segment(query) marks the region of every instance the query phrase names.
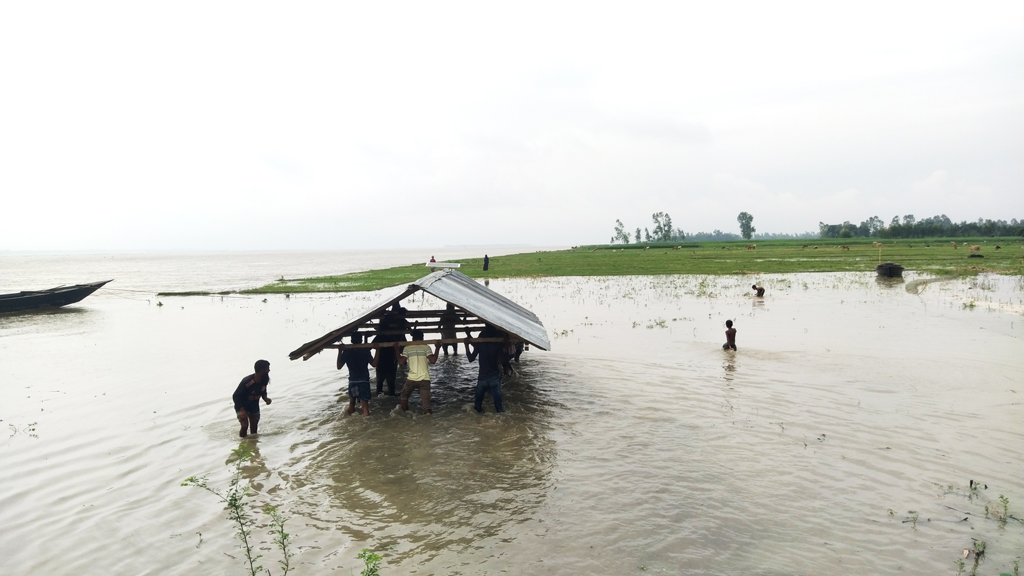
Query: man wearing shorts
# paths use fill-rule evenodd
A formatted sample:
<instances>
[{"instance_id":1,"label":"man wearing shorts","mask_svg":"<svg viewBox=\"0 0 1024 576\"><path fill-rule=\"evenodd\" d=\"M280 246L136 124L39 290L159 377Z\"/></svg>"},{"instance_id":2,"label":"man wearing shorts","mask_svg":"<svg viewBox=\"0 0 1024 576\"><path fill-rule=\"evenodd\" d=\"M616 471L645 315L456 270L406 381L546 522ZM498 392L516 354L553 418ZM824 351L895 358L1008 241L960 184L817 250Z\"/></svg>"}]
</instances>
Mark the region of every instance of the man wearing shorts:
<instances>
[{"instance_id":1,"label":"man wearing shorts","mask_svg":"<svg viewBox=\"0 0 1024 576\"><path fill-rule=\"evenodd\" d=\"M265 360L257 360L254 366L254 373L243 378L232 395L237 418L241 425L239 436L243 438L247 437L247 431L253 434L257 434L260 417L260 398L264 400L267 405L271 404L271 400L268 396L266 391L269 384L270 363Z\"/></svg>"},{"instance_id":2,"label":"man wearing shorts","mask_svg":"<svg viewBox=\"0 0 1024 576\"><path fill-rule=\"evenodd\" d=\"M760 287L755 284L756 285L752 285L752 289L754 292L756 297L763 297L765 293L765 289L764 287Z\"/></svg>"},{"instance_id":3,"label":"man wearing shorts","mask_svg":"<svg viewBox=\"0 0 1024 576\"><path fill-rule=\"evenodd\" d=\"M411 393L418 389L421 400L422 408L425 414L433 414L430 405L430 376L428 366L436 363L441 346L437 344L433 353L427 344L413 344L405 345L399 357L399 364L409 366L409 372L401 393L400 403L403 411L408 411L408 404ZM423 332L414 328L411 333L413 342L422 342L424 338Z\"/></svg>"},{"instance_id":4,"label":"man wearing shorts","mask_svg":"<svg viewBox=\"0 0 1024 576\"><path fill-rule=\"evenodd\" d=\"M343 367L348 367L349 405L345 412L350 415L354 413L356 401L360 401L364 417L369 415L370 385L369 366L376 366L379 358L367 348L341 348L339 352L336 365L339 370ZM363 339L361 334L355 333L350 336L350 343L354 345L361 344Z\"/></svg>"}]
</instances>

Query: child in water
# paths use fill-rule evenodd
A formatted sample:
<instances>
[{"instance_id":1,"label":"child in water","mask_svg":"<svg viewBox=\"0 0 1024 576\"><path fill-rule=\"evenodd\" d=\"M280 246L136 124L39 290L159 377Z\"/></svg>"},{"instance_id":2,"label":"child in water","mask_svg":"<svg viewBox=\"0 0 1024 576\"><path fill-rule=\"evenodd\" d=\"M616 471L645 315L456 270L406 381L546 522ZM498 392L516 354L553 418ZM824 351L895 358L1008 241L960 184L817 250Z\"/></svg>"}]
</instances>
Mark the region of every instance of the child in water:
<instances>
[{"instance_id":1,"label":"child in water","mask_svg":"<svg viewBox=\"0 0 1024 576\"><path fill-rule=\"evenodd\" d=\"M726 325L727 329L725 333L727 338L727 342L722 346L723 350L727 350L738 351L735 342L736 330L733 326L732 320L727 320Z\"/></svg>"}]
</instances>

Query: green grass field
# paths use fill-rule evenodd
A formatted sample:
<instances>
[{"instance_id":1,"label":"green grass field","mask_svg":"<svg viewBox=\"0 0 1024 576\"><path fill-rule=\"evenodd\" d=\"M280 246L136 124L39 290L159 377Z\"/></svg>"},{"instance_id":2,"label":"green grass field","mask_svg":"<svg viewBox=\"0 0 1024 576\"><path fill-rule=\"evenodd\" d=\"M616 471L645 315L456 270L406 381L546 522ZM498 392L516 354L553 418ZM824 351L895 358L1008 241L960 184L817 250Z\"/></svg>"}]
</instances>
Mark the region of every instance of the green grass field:
<instances>
[{"instance_id":1,"label":"green grass field","mask_svg":"<svg viewBox=\"0 0 1024 576\"><path fill-rule=\"evenodd\" d=\"M881 255L871 239L803 240L776 240L751 242L757 249L746 249L747 242L680 243L677 251L672 244L582 246L568 250L491 257L489 272L482 271L482 259L463 259L460 271L474 278L497 278L535 276L600 276L623 275L785 273L808 272L873 271L879 261L894 261L911 270L942 275L967 275L985 272L1008 274L1024 274L1021 238L959 238L953 239L889 240L882 241ZM326 277L281 280L243 293L288 293L368 291L409 283L427 274L429 270L422 264ZM980 245L983 258L968 258L970 245ZM955 240L959 246L955 251L950 243Z\"/></svg>"}]
</instances>

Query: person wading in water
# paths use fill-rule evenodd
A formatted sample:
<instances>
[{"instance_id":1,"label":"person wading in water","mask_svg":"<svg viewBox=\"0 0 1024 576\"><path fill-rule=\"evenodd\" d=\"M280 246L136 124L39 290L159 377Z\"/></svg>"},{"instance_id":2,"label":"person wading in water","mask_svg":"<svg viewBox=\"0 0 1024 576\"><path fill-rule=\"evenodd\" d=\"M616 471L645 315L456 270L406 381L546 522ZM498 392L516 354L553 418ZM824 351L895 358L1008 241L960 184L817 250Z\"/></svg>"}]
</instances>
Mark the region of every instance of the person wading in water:
<instances>
[{"instance_id":1,"label":"person wading in water","mask_svg":"<svg viewBox=\"0 0 1024 576\"><path fill-rule=\"evenodd\" d=\"M727 342L722 346L723 350L728 350L737 351L735 340L737 330L733 328L733 324L732 320L727 320L726 323L727 330L726 331Z\"/></svg>"},{"instance_id":2,"label":"person wading in water","mask_svg":"<svg viewBox=\"0 0 1024 576\"><path fill-rule=\"evenodd\" d=\"M247 437L247 430L254 435L258 433L258 425L260 418L260 398L264 400L267 405L271 404L271 400L268 396L266 391L269 384L270 362L261 359L254 363L254 373L243 378L233 394L234 409L241 426L239 436L243 438Z\"/></svg>"}]
</instances>

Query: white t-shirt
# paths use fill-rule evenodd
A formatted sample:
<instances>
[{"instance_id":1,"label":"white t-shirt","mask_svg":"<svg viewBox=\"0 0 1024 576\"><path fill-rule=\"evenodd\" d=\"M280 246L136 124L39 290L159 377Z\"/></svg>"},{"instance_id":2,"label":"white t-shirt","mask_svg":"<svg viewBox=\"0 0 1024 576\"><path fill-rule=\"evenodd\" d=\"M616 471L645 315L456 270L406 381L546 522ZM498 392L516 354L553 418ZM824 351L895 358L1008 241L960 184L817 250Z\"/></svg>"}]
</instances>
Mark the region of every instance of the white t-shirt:
<instances>
[{"instance_id":1,"label":"white t-shirt","mask_svg":"<svg viewBox=\"0 0 1024 576\"><path fill-rule=\"evenodd\" d=\"M409 371L407 379L414 381L425 381L430 380L428 367L429 363L427 356L431 355L431 348L427 345L419 344L421 345L411 345L404 347L402 353L408 360Z\"/></svg>"}]
</instances>

